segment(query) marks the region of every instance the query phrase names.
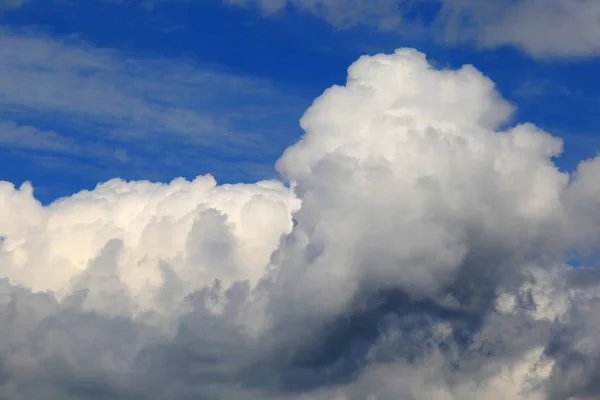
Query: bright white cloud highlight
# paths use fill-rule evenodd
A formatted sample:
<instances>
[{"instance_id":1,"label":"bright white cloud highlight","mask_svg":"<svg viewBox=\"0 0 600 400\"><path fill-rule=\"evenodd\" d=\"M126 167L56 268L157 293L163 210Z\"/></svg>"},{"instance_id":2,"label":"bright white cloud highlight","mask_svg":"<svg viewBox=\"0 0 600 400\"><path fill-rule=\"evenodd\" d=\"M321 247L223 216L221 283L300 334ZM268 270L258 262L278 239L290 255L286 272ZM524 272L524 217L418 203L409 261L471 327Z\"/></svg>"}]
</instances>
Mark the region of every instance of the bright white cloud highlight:
<instances>
[{"instance_id":1,"label":"bright white cloud highlight","mask_svg":"<svg viewBox=\"0 0 600 400\"><path fill-rule=\"evenodd\" d=\"M2 248L0 274L9 277L16 283L36 291L53 291L60 299L76 290L91 290L90 307L112 313L118 311L116 307L108 307L102 302L122 291L135 308L123 309L125 316L160 309L161 290L168 284L178 284L176 296L180 301L193 291L220 280L226 287L237 281L249 280L254 285L263 274L271 253L277 247L280 235L291 230L291 214L298 206L298 200L278 182L263 182L253 185L233 185L217 186L212 176L201 176L191 182L179 178L168 184L144 182L126 182L116 179L100 185L92 192L82 192L44 207L33 199L31 186L27 183L18 189L5 182L1 187ZM172 275L178 282L167 282ZM111 273L103 278L104 270Z\"/></svg>"},{"instance_id":2,"label":"bright white cloud highlight","mask_svg":"<svg viewBox=\"0 0 600 400\"><path fill-rule=\"evenodd\" d=\"M500 130L513 109L496 91L493 82L469 65L457 70L437 70L416 50L400 49L393 54L362 57L349 68L347 84L327 89L300 120L306 135L283 154L276 166L292 189L279 182L219 186L208 176L162 184L113 180L43 207L35 199L30 185L17 188L5 181L0 187L0 273L8 278L0 284L2 314L0 324L1 394L9 398L34 399L46 392L46 398L117 399L146 398L384 399L499 400L585 399L600 395L595 382L600 373L594 361L599 354L597 302L600 298L600 276L594 267L573 268L565 262L567 250L594 255L600 235L600 158L583 162L573 177L559 171L551 160L562 151L562 141L529 123Z\"/></svg>"}]
</instances>

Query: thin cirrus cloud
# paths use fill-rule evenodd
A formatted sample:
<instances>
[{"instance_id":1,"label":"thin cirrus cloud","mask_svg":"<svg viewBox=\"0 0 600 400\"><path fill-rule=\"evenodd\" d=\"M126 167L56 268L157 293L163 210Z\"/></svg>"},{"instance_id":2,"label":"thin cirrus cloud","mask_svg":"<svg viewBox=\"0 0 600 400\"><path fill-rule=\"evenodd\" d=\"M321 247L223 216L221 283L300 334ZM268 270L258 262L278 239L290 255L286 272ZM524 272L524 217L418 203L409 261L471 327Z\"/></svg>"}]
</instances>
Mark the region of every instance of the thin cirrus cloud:
<instances>
[{"instance_id":1,"label":"thin cirrus cloud","mask_svg":"<svg viewBox=\"0 0 600 400\"><path fill-rule=\"evenodd\" d=\"M344 28L365 24L388 30L405 30L422 31L424 27L440 39L448 43L472 42L487 49L505 45L513 45L537 58L558 57L586 57L600 54L600 3L595 0L516 0L506 1L484 0L417 0L413 1L399 0L249 0L221 0L227 4L242 6L254 5L260 7L265 14L272 15L290 6L323 18L337 27ZM433 16L424 14L422 21L416 21L408 15L418 15L421 7L426 7Z\"/></svg>"},{"instance_id":2,"label":"thin cirrus cloud","mask_svg":"<svg viewBox=\"0 0 600 400\"><path fill-rule=\"evenodd\" d=\"M12 8L16 8L21 6L28 2L30 0L0 0L0 10L4 10Z\"/></svg>"},{"instance_id":3,"label":"thin cirrus cloud","mask_svg":"<svg viewBox=\"0 0 600 400\"><path fill-rule=\"evenodd\" d=\"M63 156L74 156L87 157L93 159L113 159L123 162L127 161L127 152L121 148L115 148L99 142L78 143L76 139L65 136L53 131L43 130L31 125L19 125L11 121L0 121L0 143L3 147L15 150L30 151L38 151L53 154L58 157Z\"/></svg>"},{"instance_id":4,"label":"thin cirrus cloud","mask_svg":"<svg viewBox=\"0 0 600 400\"><path fill-rule=\"evenodd\" d=\"M276 166L291 187L277 181L218 186L209 175L165 184L115 179L43 207L35 198L30 184L0 183L0 274L7 279L0 281L0 397L8 399L239 399L310 400L391 399L474 400L580 400L599 397L598 381L600 277L592 264L573 267L567 263L572 251L591 256L600 244L600 157L583 161L572 175L560 171L552 161L562 150L562 141L530 123L504 128L514 108L496 92L494 83L470 65L456 70L436 69L417 50L401 49L393 53L362 57L349 68L346 85L328 88L300 119L306 135L283 153Z\"/></svg>"},{"instance_id":5,"label":"thin cirrus cloud","mask_svg":"<svg viewBox=\"0 0 600 400\"><path fill-rule=\"evenodd\" d=\"M259 142L262 152L272 151L260 141L270 132L251 131L247 122L258 121L269 118L275 122L278 116L293 108L295 101L282 95L266 81L199 66L185 59L175 60L151 56L131 55L109 49L99 49L76 40L61 40L37 34L16 33L5 30L0 33L0 105L3 111L3 121L0 125L0 140L7 147L36 149L65 154L79 154L83 151L91 158L103 159L108 152L97 142L111 143L117 158L122 160L122 148L137 146L155 157L160 157L162 151L185 144L185 151L219 148L224 153L258 149Z\"/></svg>"}]
</instances>

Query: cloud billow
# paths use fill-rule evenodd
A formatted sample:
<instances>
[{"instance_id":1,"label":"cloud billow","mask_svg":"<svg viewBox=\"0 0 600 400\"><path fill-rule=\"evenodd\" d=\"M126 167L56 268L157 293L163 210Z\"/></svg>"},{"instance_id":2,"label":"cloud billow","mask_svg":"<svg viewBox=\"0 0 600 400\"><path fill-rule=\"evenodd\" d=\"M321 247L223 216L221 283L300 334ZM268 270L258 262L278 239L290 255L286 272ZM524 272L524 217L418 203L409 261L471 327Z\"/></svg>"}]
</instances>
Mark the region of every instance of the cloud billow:
<instances>
[{"instance_id":1,"label":"cloud billow","mask_svg":"<svg viewBox=\"0 0 600 400\"><path fill-rule=\"evenodd\" d=\"M600 159L585 160L573 175L559 171L551 160L562 152L562 141L531 124L505 128L513 108L497 92L493 82L469 65L457 70L437 70L416 50L400 49L394 53L362 57L349 68L346 85L328 88L302 116L303 139L286 150L276 165L288 186L276 181L220 186L209 176L163 184L113 180L42 207L35 199L30 185L0 184L0 275L7 277L0 284L0 397L10 399L142 399L395 399L585 399L600 395L597 382L599 277L593 266L571 267L565 260L575 248L582 258L597 249L600 230Z\"/></svg>"}]
</instances>

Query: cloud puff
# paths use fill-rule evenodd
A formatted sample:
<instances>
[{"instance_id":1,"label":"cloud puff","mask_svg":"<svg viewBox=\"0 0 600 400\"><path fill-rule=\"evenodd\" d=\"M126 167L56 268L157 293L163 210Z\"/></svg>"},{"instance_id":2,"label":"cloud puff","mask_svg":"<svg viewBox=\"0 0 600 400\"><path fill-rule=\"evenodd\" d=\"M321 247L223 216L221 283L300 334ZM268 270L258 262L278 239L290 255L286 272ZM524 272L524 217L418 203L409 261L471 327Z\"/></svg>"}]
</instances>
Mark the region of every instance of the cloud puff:
<instances>
[{"instance_id":1,"label":"cloud puff","mask_svg":"<svg viewBox=\"0 0 600 400\"><path fill-rule=\"evenodd\" d=\"M222 0L228 4L246 6L252 4L258 5L266 14L273 14L284 9L289 5L323 18L338 28L346 28L363 24L412 34L425 28L430 29L442 39L449 42L473 41L482 47L495 47L503 45L515 45L535 57L577 57L594 56L600 54L600 4L594 0L517 0L505 1L483 0L421 0L411 1L389 0L368 1L364 0ZM419 17L414 21L414 14Z\"/></svg>"},{"instance_id":2,"label":"cloud puff","mask_svg":"<svg viewBox=\"0 0 600 400\"><path fill-rule=\"evenodd\" d=\"M158 298L163 295L184 297L188 294L217 280L228 286L234 282L248 280L254 284L263 274L271 253L276 248L280 235L291 229L291 213L297 206L298 200L278 182L263 182L252 185L233 185L217 186L212 176L201 176L190 182L179 178L168 184L159 184L147 182L126 182L115 179L100 185L91 192L82 192L44 207L32 198L32 187L27 183L17 189L5 182L2 186L2 275L10 277L14 282L36 291L52 291L61 298L75 291L87 291L93 309L101 308L111 313L118 311L116 306L107 306L103 301L113 302L114 291L124 291L133 308L122 310L125 315L149 310L156 311ZM176 279L177 293L166 294L159 292L170 278Z\"/></svg>"},{"instance_id":3,"label":"cloud puff","mask_svg":"<svg viewBox=\"0 0 600 400\"><path fill-rule=\"evenodd\" d=\"M600 159L585 160L572 176L559 171L551 160L562 152L562 141L528 123L506 128L513 107L500 97L491 81L470 65L457 70L437 70L416 50L400 49L393 54L362 57L349 68L347 84L326 90L300 120L306 135L284 153L276 165L289 188L278 182L219 186L208 176L162 184L113 180L44 207L35 200L30 184L17 188L5 181L0 187L0 273L7 278L0 282L0 393L4 398L159 399L207 398L248 399L435 399L582 399L598 396L597 380L599 276L594 266L600 237ZM567 265L575 253L581 267Z\"/></svg>"},{"instance_id":4,"label":"cloud puff","mask_svg":"<svg viewBox=\"0 0 600 400\"><path fill-rule=\"evenodd\" d=\"M510 261L498 257L532 257L519 251L538 251L537 244L527 242L537 240L538 232L560 212L559 197L568 180L548 159L561 151L561 142L531 125L521 125L499 133L493 130L508 118L512 108L498 96L491 81L469 66L457 71L438 71L431 68L421 53L403 49L390 56L365 57L350 68L347 86L331 88L318 99L300 122L307 133L302 141L286 151L277 166L284 176L296 182L303 204L297 216L300 225L297 231L306 230L311 238L309 244L315 247L314 263L300 265L303 271L318 274L313 279L324 284L335 283L337 290L349 290L346 301L353 298L353 290L338 285L347 279L350 285L358 284L362 279L373 280L377 287L384 282L422 296L435 293L447 283L452 283L470 257L491 258L500 263ZM503 251L498 254L485 254L490 246ZM337 252L331 253L329 241L336 242ZM323 311L322 300L309 295L315 301ZM337 274L334 279L326 279L326 274ZM326 288L323 293L331 294L333 289ZM332 272L334 264L341 269ZM300 287L294 276L294 287Z\"/></svg>"}]
</instances>

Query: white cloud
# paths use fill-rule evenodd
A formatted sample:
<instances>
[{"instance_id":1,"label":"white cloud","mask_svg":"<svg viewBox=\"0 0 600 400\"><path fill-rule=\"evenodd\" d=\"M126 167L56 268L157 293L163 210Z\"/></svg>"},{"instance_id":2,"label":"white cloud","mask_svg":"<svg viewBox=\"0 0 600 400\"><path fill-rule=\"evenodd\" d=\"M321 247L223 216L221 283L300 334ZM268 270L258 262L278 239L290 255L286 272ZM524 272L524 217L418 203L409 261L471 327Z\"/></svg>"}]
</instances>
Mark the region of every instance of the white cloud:
<instances>
[{"instance_id":1,"label":"white cloud","mask_svg":"<svg viewBox=\"0 0 600 400\"><path fill-rule=\"evenodd\" d=\"M373 280L377 287L384 283L421 297L440 295L461 271L471 254L489 247L503 247L508 257L531 257L531 254L520 254L521 249L531 252L539 230L561 213L560 196L569 178L558 171L548 158L561 152L562 142L530 125L522 125L497 134L494 129L508 118L512 107L498 96L491 81L469 66L457 71L436 71L429 66L423 55L411 50L402 50L391 56L364 57L350 68L347 86L329 88L308 111L300 122L306 133L301 142L287 150L277 165L284 176L295 181L304 203L297 219L308 236L301 248L290 248L290 259L282 261L293 281L285 296L298 292L297 296L314 302L315 311L325 311L330 300L335 314L354 298L362 279ZM304 291L303 282L289 265L306 258L312 262L298 264L311 291L313 281L323 286L309 296ZM497 263L514 262L507 259L497 259Z\"/></svg>"},{"instance_id":2,"label":"white cloud","mask_svg":"<svg viewBox=\"0 0 600 400\"><path fill-rule=\"evenodd\" d=\"M222 0L226 3L244 6L252 4L259 5L266 14L274 14L289 5L323 18L337 27L342 28L365 24L388 30L398 29L404 33L419 31L424 27L418 25L421 21L412 21L408 15L414 14L419 15L420 7L438 7L434 24L425 27L439 32L442 39L451 42L473 42L484 47L494 47L504 45L513 45L536 57L579 57L600 55L600 4L595 0L516 0L506 1L484 0L384 0L373 1L353 0L286 0L280 1L258 0Z\"/></svg>"},{"instance_id":3,"label":"white cloud","mask_svg":"<svg viewBox=\"0 0 600 400\"><path fill-rule=\"evenodd\" d=\"M61 297L75 290L91 290L89 301L98 303L96 308L105 309L101 300L91 300L97 289L110 297L112 281L121 283L138 310L157 311L156 299L161 296L160 288L171 274L179 283L178 299L183 299L186 295L219 279L227 286L233 282L247 279L254 283L260 278L280 235L291 228L290 214L297 206L297 199L278 182L267 182L250 185L216 186L213 177L202 176L191 182L179 178L168 184L156 184L148 182L126 182L116 179L100 185L92 192L82 192L44 207L32 199L32 187L28 183L17 189L4 181L2 188L2 223L0 230L3 234L1 275L10 277L14 282L37 291L52 291ZM103 278L104 270L111 270L110 275ZM107 283L107 287L93 287L95 282L101 286Z\"/></svg>"},{"instance_id":4,"label":"white cloud","mask_svg":"<svg viewBox=\"0 0 600 400\"><path fill-rule=\"evenodd\" d=\"M574 177L558 171L551 159L562 151L562 141L530 124L499 130L509 120L512 107L498 95L493 83L470 65L457 70L437 70L416 50L402 49L392 54L363 57L349 68L347 84L330 88L313 103L300 122L306 135L284 153L276 166L293 189L275 181L244 185L218 185L208 176L162 184L113 180L44 207L36 201L29 184L17 189L6 181L0 187L0 273L11 281L0 281L0 394L10 398L108 398L347 399L436 399L549 400L598 396L597 303L600 297L600 276L594 268L574 268L564 263L566 250L594 253L600 243L598 159L583 162Z\"/></svg>"}]
</instances>

